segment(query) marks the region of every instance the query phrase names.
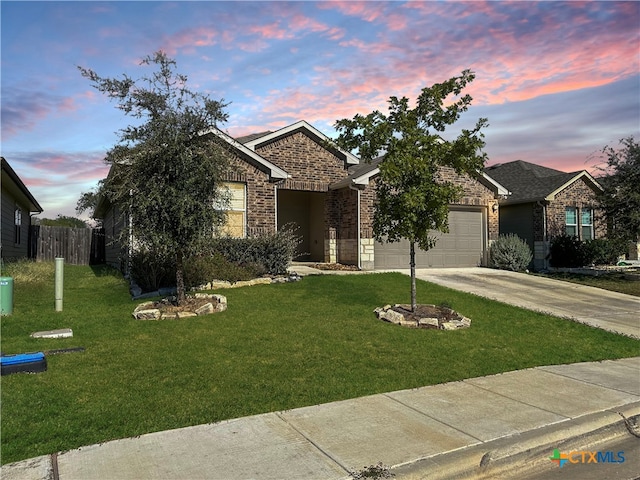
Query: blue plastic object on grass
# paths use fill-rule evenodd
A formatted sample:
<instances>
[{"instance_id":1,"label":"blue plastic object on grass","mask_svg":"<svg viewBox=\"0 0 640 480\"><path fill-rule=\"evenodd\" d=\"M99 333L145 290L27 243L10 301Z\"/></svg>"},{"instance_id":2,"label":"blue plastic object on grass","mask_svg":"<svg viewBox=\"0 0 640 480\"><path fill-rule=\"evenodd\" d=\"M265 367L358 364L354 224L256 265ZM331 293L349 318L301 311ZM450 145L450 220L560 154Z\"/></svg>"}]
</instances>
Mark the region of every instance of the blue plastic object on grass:
<instances>
[{"instance_id":1,"label":"blue plastic object on grass","mask_svg":"<svg viewBox=\"0 0 640 480\"><path fill-rule=\"evenodd\" d=\"M0 365L1 375L24 372L31 373L39 373L47 370L47 363L46 358L43 352L36 352L32 353L28 353L9 355L4 355L0 356Z\"/></svg>"}]
</instances>

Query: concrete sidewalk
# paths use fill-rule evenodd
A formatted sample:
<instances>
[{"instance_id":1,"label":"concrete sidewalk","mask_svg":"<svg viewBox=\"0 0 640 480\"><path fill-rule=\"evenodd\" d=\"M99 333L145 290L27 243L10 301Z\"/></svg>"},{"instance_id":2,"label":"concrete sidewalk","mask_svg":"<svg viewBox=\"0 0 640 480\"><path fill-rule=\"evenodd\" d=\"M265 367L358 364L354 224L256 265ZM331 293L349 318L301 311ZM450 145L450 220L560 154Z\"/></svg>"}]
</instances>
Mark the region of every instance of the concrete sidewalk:
<instances>
[{"instance_id":1,"label":"concrete sidewalk","mask_svg":"<svg viewBox=\"0 0 640 480\"><path fill-rule=\"evenodd\" d=\"M598 442L627 435L640 420L640 357L621 360L542 367L361 398L150 434L100 444L3 466L0 472L3 480L206 479L218 480L251 479L346 479L349 474L380 462L390 467L397 478L512 478L516 470L518 478L525 478L526 468L549 464L553 451L588 450ZM637 462L640 473L640 459L628 458L628 462Z\"/></svg>"}]
</instances>

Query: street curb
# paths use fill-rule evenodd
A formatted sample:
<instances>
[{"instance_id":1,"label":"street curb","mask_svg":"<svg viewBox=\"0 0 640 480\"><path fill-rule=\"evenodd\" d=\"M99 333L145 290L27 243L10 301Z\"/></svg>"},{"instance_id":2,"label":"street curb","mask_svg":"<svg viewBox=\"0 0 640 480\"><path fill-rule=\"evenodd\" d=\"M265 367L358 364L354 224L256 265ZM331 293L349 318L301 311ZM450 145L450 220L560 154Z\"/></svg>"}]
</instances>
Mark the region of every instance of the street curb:
<instances>
[{"instance_id":1,"label":"street curb","mask_svg":"<svg viewBox=\"0 0 640 480\"><path fill-rule=\"evenodd\" d=\"M403 465L394 466L391 470L397 480L416 480L420 479L439 480L472 479L477 480L521 478L531 471L548 465L550 456L556 448L563 452L586 450L594 450L596 445L632 434L640 435L640 401L563 421L521 433L500 438L457 450L419 459ZM54 462L55 454L37 457L2 466L0 469L2 480L57 480Z\"/></svg>"},{"instance_id":2,"label":"street curb","mask_svg":"<svg viewBox=\"0 0 640 480\"><path fill-rule=\"evenodd\" d=\"M0 468L0 477L3 480L57 480L52 461L52 455L44 455L4 465Z\"/></svg>"},{"instance_id":3,"label":"street curb","mask_svg":"<svg viewBox=\"0 0 640 480\"><path fill-rule=\"evenodd\" d=\"M567 420L518 434L493 440L454 451L420 459L408 464L397 466L391 469L397 480L417 480L421 479L440 480L472 479L476 480L521 478L528 472L548 463L554 449L558 448L562 452L588 450L599 444L632 434L629 429L629 425L636 425L636 429L640 431L640 401Z\"/></svg>"}]
</instances>

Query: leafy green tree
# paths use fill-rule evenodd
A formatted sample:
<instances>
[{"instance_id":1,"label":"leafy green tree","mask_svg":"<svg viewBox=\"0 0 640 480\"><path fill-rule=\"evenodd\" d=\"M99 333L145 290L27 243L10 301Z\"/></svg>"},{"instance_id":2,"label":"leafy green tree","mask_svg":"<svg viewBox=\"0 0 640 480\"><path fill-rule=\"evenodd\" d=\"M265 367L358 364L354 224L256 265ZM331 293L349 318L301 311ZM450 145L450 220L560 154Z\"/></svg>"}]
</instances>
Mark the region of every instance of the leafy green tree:
<instances>
[{"instance_id":1,"label":"leafy green tree","mask_svg":"<svg viewBox=\"0 0 640 480\"><path fill-rule=\"evenodd\" d=\"M437 238L433 231L448 232L448 205L459 199L463 193L461 187L439 177L442 167L452 167L458 174L479 175L486 161L486 155L480 151L485 144L481 130L488 125L486 118L479 119L472 130L462 130L454 140L445 141L440 134L459 119L461 113L467 110L472 100L468 94L461 96L461 91L476 77L470 70L464 70L461 75L422 89L414 108L410 108L408 98L389 97L389 115L374 111L366 115L357 114L353 119L343 119L336 122L335 127L338 132L337 145L348 150L356 150L361 159L370 162L384 152L384 160L379 164L380 172L376 182L377 204L373 221L374 236L379 241L395 242L405 238L410 244L411 298L412 311L416 309L415 264L415 245L427 251L434 246Z\"/></svg>"},{"instance_id":2,"label":"leafy green tree","mask_svg":"<svg viewBox=\"0 0 640 480\"><path fill-rule=\"evenodd\" d=\"M79 215L83 214L85 211L89 211L91 218L99 224L101 223L100 219L93 217L98 204L100 198L103 193L102 186L104 182L100 181L96 189L86 192L81 193L81 195L76 204L76 213Z\"/></svg>"},{"instance_id":3,"label":"leafy green tree","mask_svg":"<svg viewBox=\"0 0 640 480\"><path fill-rule=\"evenodd\" d=\"M152 74L135 80L125 74L120 78L103 78L92 70L78 67L82 75L89 80L94 88L116 101L120 110L137 120L136 124L127 126L119 132L119 141L107 154L105 161L113 167L102 185L102 191L111 203L127 214L128 225L132 225L132 235L123 235L122 239L136 248L171 255L175 261L178 304L186 299L184 280L184 259L197 251L201 241L211 236L213 230L225 221L224 207L228 201L220 183L229 167L229 150L217 135L203 135L206 131L227 120L224 102L210 99L207 95L194 92L187 87L187 76L175 72L176 62L160 51L143 59L140 66L156 68Z\"/></svg>"},{"instance_id":4,"label":"leafy green tree","mask_svg":"<svg viewBox=\"0 0 640 480\"><path fill-rule=\"evenodd\" d=\"M56 219L41 218L38 222L40 225L51 226L55 226L77 228L87 228L89 227L86 222L78 218L68 216L58 215Z\"/></svg>"},{"instance_id":5,"label":"leafy green tree","mask_svg":"<svg viewBox=\"0 0 640 480\"><path fill-rule=\"evenodd\" d=\"M612 227L611 234L612 238L636 242L640 241L640 144L631 137L620 139L621 148L616 149L607 145L602 152L606 159L606 165L603 169L608 175L601 180L604 190L600 197L600 205Z\"/></svg>"}]
</instances>

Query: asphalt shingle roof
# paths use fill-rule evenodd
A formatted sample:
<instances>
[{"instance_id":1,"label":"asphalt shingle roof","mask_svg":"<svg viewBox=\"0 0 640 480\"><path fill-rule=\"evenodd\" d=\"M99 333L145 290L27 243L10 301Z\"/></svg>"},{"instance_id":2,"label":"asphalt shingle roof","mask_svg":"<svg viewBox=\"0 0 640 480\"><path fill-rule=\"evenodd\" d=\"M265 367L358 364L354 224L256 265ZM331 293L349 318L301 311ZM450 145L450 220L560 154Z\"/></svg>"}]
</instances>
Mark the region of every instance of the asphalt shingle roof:
<instances>
[{"instance_id":1,"label":"asphalt shingle roof","mask_svg":"<svg viewBox=\"0 0 640 480\"><path fill-rule=\"evenodd\" d=\"M266 131L264 132L255 133L235 138L235 140L242 144L243 144L247 143L251 141L267 135L272 133L274 133L270 131Z\"/></svg>"},{"instance_id":2,"label":"asphalt shingle roof","mask_svg":"<svg viewBox=\"0 0 640 480\"><path fill-rule=\"evenodd\" d=\"M542 200L581 173L577 172L568 173L519 160L508 163L500 164L485 168L485 173L512 192L508 199L508 203L517 203L521 202Z\"/></svg>"}]
</instances>

